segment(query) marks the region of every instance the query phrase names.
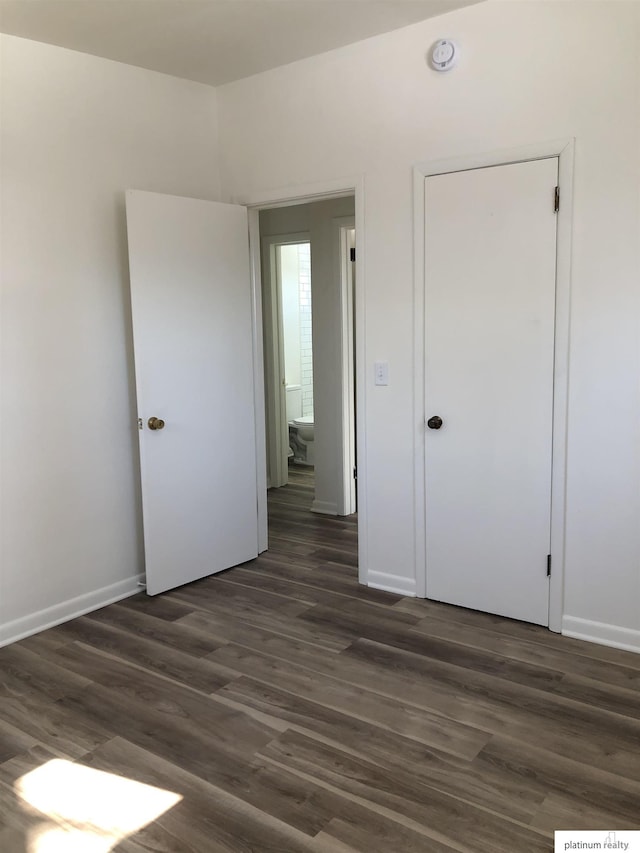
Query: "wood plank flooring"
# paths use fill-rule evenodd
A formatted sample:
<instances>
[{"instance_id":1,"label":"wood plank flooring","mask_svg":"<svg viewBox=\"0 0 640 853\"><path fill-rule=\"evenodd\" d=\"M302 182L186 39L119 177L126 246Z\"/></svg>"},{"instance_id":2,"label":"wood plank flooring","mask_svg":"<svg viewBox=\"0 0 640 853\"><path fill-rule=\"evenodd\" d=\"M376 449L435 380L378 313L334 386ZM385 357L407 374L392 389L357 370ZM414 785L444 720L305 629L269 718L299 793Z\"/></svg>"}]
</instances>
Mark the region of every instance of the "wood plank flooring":
<instances>
[{"instance_id":1,"label":"wood plank flooring","mask_svg":"<svg viewBox=\"0 0 640 853\"><path fill-rule=\"evenodd\" d=\"M63 840L59 850L182 853L319 851L329 853L540 853L553 850L553 829L640 829L640 656L565 638L526 624L359 587L356 578L356 519L311 515L312 474L293 470L290 485L269 494L270 550L250 563L152 599L142 594L0 650L0 852L35 853L38 839L54 832ZM26 776L57 758L178 794L183 799L143 827L109 832L92 818L27 802L20 794Z\"/></svg>"}]
</instances>

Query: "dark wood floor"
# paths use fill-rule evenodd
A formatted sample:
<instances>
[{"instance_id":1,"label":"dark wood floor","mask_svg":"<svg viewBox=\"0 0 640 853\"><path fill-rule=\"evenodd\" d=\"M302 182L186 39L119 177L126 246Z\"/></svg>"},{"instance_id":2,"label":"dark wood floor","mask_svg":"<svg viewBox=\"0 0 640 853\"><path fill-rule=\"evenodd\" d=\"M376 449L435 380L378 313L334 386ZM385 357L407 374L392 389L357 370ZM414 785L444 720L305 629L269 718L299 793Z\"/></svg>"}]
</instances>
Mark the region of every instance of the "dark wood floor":
<instances>
[{"instance_id":1,"label":"dark wood floor","mask_svg":"<svg viewBox=\"0 0 640 853\"><path fill-rule=\"evenodd\" d=\"M356 520L311 515L311 477L303 472L270 496L270 551L253 562L156 598L140 595L0 650L0 850L4 853L37 853L37 835L57 830L64 842L56 850L89 853L99 850L216 853L220 851L435 853L534 853L551 850L554 828L640 829L640 656L564 638L535 627L465 610L361 588L356 581ZM184 799L139 831L123 831L111 843L96 819L66 813L58 806L47 816L19 798L26 775L57 758L175 792ZM90 846L102 834L102 846Z\"/></svg>"}]
</instances>

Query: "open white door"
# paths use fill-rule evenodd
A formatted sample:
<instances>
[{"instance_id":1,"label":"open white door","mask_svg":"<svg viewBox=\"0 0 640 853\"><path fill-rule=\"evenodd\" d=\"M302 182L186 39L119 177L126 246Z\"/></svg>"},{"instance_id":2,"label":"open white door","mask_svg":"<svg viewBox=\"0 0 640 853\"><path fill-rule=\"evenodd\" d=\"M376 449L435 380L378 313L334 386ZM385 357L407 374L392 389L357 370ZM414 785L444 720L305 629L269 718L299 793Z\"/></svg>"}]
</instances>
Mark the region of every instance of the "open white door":
<instances>
[{"instance_id":1,"label":"open white door","mask_svg":"<svg viewBox=\"0 0 640 853\"><path fill-rule=\"evenodd\" d=\"M153 595L236 565L258 555L258 534L253 349L247 210L239 206L130 190L126 194L137 398L138 407L147 591ZM152 417L165 422L162 429L149 428Z\"/></svg>"}]
</instances>

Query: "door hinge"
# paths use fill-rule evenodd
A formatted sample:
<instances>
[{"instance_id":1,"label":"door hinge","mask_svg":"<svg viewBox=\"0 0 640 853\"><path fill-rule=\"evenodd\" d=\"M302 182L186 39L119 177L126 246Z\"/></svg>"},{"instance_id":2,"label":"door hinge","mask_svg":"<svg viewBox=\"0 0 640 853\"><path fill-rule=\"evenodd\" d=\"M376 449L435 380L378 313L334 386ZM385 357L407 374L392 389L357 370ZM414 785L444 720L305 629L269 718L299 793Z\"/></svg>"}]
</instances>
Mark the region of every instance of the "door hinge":
<instances>
[{"instance_id":1,"label":"door hinge","mask_svg":"<svg viewBox=\"0 0 640 853\"><path fill-rule=\"evenodd\" d=\"M356 479L357 479L357 467L354 467L353 470L353 478Z\"/></svg>"},{"instance_id":2,"label":"door hinge","mask_svg":"<svg viewBox=\"0 0 640 853\"><path fill-rule=\"evenodd\" d=\"M551 574L551 562L552 558L550 553L548 556L547 554L547 576L548 578Z\"/></svg>"},{"instance_id":3,"label":"door hinge","mask_svg":"<svg viewBox=\"0 0 640 853\"><path fill-rule=\"evenodd\" d=\"M351 262L355 262L356 260L356 250L355 248L351 248L350 251L350 260Z\"/></svg>"},{"instance_id":4,"label":"door hinge","mask_svg":"<svg viewBox=\"0 0 640 853\"><path fill-rule=\"evenodd\" d=\"M560 203L560 190L559 186L555 186L554 197L554 212L558 212L559 211Z\"/></svg>"}]
</instances>

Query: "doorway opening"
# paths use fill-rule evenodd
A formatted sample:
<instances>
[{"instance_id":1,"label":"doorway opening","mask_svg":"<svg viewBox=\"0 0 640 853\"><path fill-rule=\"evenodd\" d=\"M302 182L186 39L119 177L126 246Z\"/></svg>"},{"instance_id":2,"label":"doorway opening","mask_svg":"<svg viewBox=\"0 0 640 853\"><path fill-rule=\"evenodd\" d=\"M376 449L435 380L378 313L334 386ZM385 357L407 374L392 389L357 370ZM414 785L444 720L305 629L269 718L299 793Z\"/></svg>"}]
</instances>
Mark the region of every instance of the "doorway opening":
<instances>
[{"instance_id":1,"label":"doorway opening","mask_svg":"<svg viewBox=\"0 0 640 853\"><path fill-rule=\"evenodd\" d=\"M285 439L288 464L314 469L314 420L311 279L310 242L276 245L277 289L280 295L281 339L284 360L285 416L287 427Z\"/></svg>"},{"instance_id":2,"label":"doorway opening","mask_svg":"<svg viewBox=\"0 0 640 853\"><path fill-rule=\"evenodd\" d=\"M265 420L270 544L282 534L283 523L301 541L306 535L313 539L324 523L316 516L349 518L351 532L357 532L356 496L355 351L355 202L354 195L259 211L264 359ZM355 548L348 559L353 564L356 554ZM332 549L328 539L323 544Z\"/></svg>"},{"instance_id":3,"label":"doorway opening","mask_svg":"<svg viewBox=\"0 0 640 853\"><path fill-rule=\"evenodd\" d=\"M267 488L279 488L287 485L290 464L314 467L314 419L311 272L311 247L309 233L305 232L261 236L261 246L264 360L265 420L267 455ZM262 228L269 230L270 216L261 215Z\"/></svg>"}]
</instances>

